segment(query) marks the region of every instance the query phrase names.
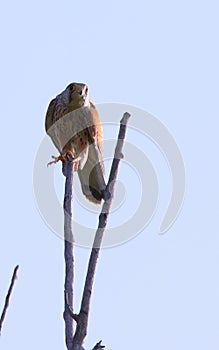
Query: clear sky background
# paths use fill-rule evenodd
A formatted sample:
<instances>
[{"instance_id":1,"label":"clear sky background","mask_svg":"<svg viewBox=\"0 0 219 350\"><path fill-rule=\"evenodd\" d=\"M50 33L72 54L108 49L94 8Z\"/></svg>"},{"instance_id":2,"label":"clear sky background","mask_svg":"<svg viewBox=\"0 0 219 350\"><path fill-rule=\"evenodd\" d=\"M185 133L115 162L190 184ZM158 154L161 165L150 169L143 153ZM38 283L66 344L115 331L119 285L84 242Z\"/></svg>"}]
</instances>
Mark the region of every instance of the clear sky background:
<instances>
[{"instance_id":1,"label":"clear sky background","mask_svg":"<svg viewBox=\"0 0 219 350\"><path fill-rule=\"evenodd\" d=\"M33 193L32 179L33 167L37 150L44 136L44 117L49 101L73 81L82 81L89 85L91 98L95 103L116 102L133 105L151 113L167 126L179 146L185 162L187 188L183 208L175 223L165 235L159 235L158 230L170 196L171 182L168 168L159 150L147 154L147 146L144 151L156 169L160 190L160 198L157 210L150 223L137 237L117 247L105 249L101 252L96 276L85 348L90 349L101 338L108 349L193 350L215 349L219 347L219 288L218 277L219 255L218 220L218 92L218 5L216 1L113 1L109 2L95 1L22 1L16 2L5 2L1 4L1 67L1 182L0 304L2 308L14 266L19 263L20 269L0 340L0 348L5 350L18 349L64 349L63 296L63 274L64 268L62 240L52 233L39 214ZM77 247L75 251L76 264L75 311L78 311L89 250ZM133 190L134 182L130 180L126 192ZM129 132L126 139L134 143L134 138ZM121 164L120 181L125 168ZM83 221L86 216L86 211L81 213ZM123 212L120 219L126 220Z\"/></svg>"}]
</instances>

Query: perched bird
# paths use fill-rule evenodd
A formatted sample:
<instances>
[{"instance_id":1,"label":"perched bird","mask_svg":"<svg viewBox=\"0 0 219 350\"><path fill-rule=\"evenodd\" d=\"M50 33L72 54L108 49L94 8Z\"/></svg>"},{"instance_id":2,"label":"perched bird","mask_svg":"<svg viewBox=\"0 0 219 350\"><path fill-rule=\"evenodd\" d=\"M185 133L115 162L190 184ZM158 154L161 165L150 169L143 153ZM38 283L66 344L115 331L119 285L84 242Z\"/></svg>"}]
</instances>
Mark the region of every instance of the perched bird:
<instances>
[{"instance_id":1,"label":"perched bird","mask_svg":"<svg viewBox=\"0 0 219 350\"><path fill-rule=\"evenodd\" d=\"M102 154L102 128L97 110L89 98L87 85L82 83L72 83L67 86L65 90L50 102L46 115L45 124L45 128L47 133L51 138L54 144L60 153L59 157L53 157L54 161L48 164L55 163L60 160L65 164L66 159L74 161L74 170L78 172L79 177L81 184L82 191L86 198L96 204L100 203L106 186L104 178L104 172Z\"/></svg>"}]
</instances>

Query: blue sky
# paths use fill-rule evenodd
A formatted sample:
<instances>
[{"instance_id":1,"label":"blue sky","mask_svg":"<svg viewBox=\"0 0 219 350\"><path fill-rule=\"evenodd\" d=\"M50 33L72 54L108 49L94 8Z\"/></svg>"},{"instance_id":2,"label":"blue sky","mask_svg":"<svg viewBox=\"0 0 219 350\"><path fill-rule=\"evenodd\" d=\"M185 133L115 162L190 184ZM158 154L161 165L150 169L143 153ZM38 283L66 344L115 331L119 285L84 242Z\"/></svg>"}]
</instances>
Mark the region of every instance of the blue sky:
<instances>
[{"instance_id":1,"label":"blue sky","mask_svg":"<svg viewBox=\"0 0 219 350\"><path fill-rule=\"evenodd\" d=\"M2 134L0 140L2 157L1 186L0 305L3 304L14 266L19 263L20 267L10 306L0 340L2 350L8 350L15 347L25 349L64 349L63 300L63 241L52 232L41 218L33 193L32 177L36 154L44 135L44 117L49 101L61 91L72 81L82 81L89 85L91 98L96 103L122 103L135 106L157 117L170 131L177 143L185 163L187 188L183 208L175 223L165 235L158 234L160 224L168 203L171 187L169 170L162 153L147 139L141 149L150 160L156 172L159 185L159 199L157 210L149 224L137 237L117 247L105 249L101 252L96 275L89 322L89 330L85 345L89 350L101 338L108 349L188 350L217 348L219 344L218 327L219 304L218 300L219 286L217 277L219 259L218 218L218 170L217 159L218 139L217 117L218 113L218 7L216 1L164 1L123 1L106 3L97 1L79 3L50 1L27 2L22 0L16 3L5 3L1 5L1 110ZM75 311L78 310L89 251L84 248L76 247ZM128 174L129 169L124 163L120 168L119 182L124 182L127 195L133 188L134 171ZM55 168L57 193L61 199L64 179L59 175L60 167ZM127 135L127 142L135 145L135 135L130 131ZM87 211L76 208L79 219L84 220ZM136 206L130 202L129 215ZM127 220L121 207L121 220ZM45 159L51 160L49 152ZM111 220L110 225L117 224Z\"/></svg>"}]
</instances>

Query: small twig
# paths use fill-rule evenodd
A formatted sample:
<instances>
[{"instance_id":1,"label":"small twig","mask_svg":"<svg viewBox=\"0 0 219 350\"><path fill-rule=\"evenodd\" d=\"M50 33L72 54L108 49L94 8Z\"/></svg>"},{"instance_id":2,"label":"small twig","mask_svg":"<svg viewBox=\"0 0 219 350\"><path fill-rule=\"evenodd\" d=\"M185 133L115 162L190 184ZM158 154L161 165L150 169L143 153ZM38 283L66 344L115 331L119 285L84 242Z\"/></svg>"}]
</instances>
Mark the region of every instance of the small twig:
<instances>
[{"instance_id":1,"label":"small twig","mask_svg":"<svg viewBox=\"0 0 219 350\"><path fill-rule=\"evenodd\" d=\"M65 316L66 311L68 312L72 319L76 321L77 323L78 319L78 315L76 314L74 314L73 310L69 304L68 302L67 295L65 292L65 308L66 308L64 312L64 318Z\"/></svg>"},{"instance_id":2,"label":"small twig","mask_svg":"<svg viewBox=\"0 0 219 350\"><path fill-rule=\"evenodd\" d=\"M2 326L6 315L7 309L9 306L10 296L11 298L12 293L16 278L17 278L17 273L19 266L17 265L14 269L14 270L11 281L8 291L7 296L6 294L5 302L1 316L0 321L0 336L1 334Z\"/></svg>"},{"instance_id":3,"label":"small twig","mask_svg":"<svg viewBox=\"0 0 219 350\"><path fill-rule=\"evenodd\" d=\"M87 333L88 318L90 306L90 302L96 267L102 241L103 235L105 230L114 192L115 182L117 176L119 163L123 157L122 153L122 149L126 132L127 125L130 114L125 112L120 122L120 128L116 147L114 157L112 164L108 183L105 192L105 199L99 218L99 223L98 228L96 232L88 266L87 274L83 293L80 311L78 315L78 319L75 334L73 339L73 343L72 350L81 350L84 339Z\"/></svg>"},{"instance_id":4,"label":"small twig","mask_svg":"<svg viewBox=\"0 0 219 350\"><path fill-rule=\"evenodd\" d=\"M102 341L101 339L94 347L92 350L96 350L103 349L106 347L103 345L101 345Z\"/></svg>"},{"instance_id":5,"label":"small twig","mask_svg":"<svg viewBox=\"0 0 219 350\"><path fill-rule=\"evenodd\" d=\"M73 162L67 160L63 165L63 170L65 167L65 173L66 178L65 187L64 202L63 206L64 210L64 239L65 237L64 246L65 270L64 296L65 303L64 310L65 310L63 315L65 323L65 338L67 349L70 350L72 346L73 334L73 317L69 313L69 307L73 313L73 288L74 270L73 247L72 221L72 202L73 172Z\"/></svg>"}]
</instances>

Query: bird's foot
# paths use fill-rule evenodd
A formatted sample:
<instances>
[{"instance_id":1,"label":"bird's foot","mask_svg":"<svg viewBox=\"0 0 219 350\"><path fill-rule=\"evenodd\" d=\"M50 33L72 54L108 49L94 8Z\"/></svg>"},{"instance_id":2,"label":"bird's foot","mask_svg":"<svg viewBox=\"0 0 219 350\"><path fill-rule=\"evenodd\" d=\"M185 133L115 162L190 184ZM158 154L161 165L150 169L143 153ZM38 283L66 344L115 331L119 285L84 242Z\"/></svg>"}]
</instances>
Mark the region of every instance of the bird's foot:
<instances>
[{"instance_id":1,"label":"bird's foot","mask_svg":"<svg viewBox=\"0 0 219 350\"><path fill-rule=\"evenodd\" d=\"M55 164L59 161L60 161L64 162L68 160L69 161L73 161L74 163L74 169L75 167L75 161L77 164L77 158L75 158L72 151L68 151L62 154L57 157L53 156L52 157L54 160L48 163L47 166L49 166L53 164Z\"/></svg>"}]
</instances>

